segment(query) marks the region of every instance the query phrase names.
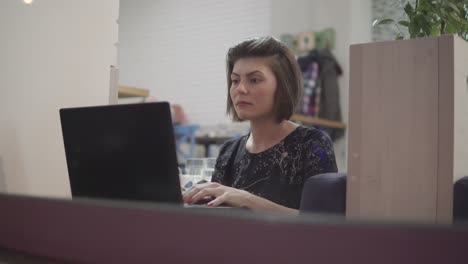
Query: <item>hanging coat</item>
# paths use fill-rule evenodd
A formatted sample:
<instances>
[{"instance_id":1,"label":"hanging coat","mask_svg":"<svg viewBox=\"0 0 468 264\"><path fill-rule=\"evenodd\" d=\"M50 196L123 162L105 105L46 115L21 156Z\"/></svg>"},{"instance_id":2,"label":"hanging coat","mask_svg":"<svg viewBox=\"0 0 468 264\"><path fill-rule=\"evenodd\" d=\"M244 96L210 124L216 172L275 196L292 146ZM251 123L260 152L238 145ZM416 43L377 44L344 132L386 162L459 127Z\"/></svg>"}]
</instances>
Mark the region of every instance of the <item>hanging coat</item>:
<instances>
[{"instance_id":1,"label":"hanging coat","mask_svg":"<svg viewBox=\"0 0 468 264\"><path fill-rule=\"evenodd\" d=\"M342 70L335 58L329 50L323 49L325 50L314 50L309 53L309 55L299 58L298 62L303 73L308 71L313 63L318 63L319 67L319 74L318 78L320 83L319 89L320 99L320 104L318 113L318 117L325 119L336 121L342 121L341 108L340 106L338 78L342 74ZM333 141L343 136L344 134L344 129L336 129L325 127L322 128L329 134Z\"/></svg>"}]
</instances>

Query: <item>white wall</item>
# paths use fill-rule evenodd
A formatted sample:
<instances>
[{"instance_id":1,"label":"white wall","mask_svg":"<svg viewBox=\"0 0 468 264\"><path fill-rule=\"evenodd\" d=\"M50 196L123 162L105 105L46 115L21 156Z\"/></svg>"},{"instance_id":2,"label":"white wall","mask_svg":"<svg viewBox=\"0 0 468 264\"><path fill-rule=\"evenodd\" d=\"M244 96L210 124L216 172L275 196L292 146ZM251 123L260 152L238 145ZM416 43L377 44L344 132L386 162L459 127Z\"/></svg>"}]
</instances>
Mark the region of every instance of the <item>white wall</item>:
<instances>
[{"instance_id":1,"label":"white wall","mask_svg":"<svg viewBox=\"0 0 468 264\"><path fill-rule=\"evenodd\" d=\"M118 64L120 71L120 84L140 87L149 89L151 95L160 100L165 100L182 105L190 121L200 124L230 123L225 114L226 100L227 93L225 67L225 58L228 48L241 40L250 37L269 34L271 30L271 5L269 0L238 0L234 1L220 0L205 0L201 1L183 0L121 0L119 24L119 41Z\"/></svg>"},{"instance_id":2,"label":"white wall","mask_svg":"<svg viewBox=\"0 0 468 264\"><path fill-rule=\"evenodd\" d=\"M0 31L1 37L0 58L0 191L4 192L48 196L70 196L70 191L58 111L61 107L107 104L109 100L109 65L116 65L116 46L118 30L117 20L119 4L118 0L68 0L46 0L36 1L31 5L26 5L18 0L0 1Z\"/></svg>"}]
</instances>

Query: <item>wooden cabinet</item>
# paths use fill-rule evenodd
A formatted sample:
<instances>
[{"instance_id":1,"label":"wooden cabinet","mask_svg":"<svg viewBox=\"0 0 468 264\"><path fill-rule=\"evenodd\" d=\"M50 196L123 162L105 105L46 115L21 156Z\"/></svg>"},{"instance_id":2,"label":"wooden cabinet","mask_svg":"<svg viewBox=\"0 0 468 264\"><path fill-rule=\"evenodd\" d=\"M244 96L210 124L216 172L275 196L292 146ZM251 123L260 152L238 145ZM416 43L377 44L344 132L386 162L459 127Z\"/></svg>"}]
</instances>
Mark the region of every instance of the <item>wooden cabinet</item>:
<instances>
[{"instance_id":1,"label":"wooden cabinet","mask_svg":"<svg viewBox=\"0 0 468 264\"><path fill-rule=\"evenodd\" d=\"M468 69L468 43L458 37L448 35L446 36L354 45L350 49L350 93L348 161L347 213L348 219L373 219L419 221L434 223L450 223L452 219L453 182L459 178L468 174L468 97L467 81Z\"/></svg>"}]
</instances>

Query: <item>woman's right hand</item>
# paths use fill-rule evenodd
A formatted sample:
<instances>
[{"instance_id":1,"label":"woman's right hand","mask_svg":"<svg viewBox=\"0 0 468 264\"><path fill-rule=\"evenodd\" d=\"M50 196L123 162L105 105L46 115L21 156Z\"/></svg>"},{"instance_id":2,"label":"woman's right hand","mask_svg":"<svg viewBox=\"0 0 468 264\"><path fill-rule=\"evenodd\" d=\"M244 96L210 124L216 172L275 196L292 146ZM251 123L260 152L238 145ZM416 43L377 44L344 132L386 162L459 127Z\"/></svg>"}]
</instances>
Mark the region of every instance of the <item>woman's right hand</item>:
<instances>
[{"instance_id":1,"label":"woman's right hand","mask_svg":"<svg viewBox=\"0 0 468 264\"><path fill-rule=\"evenodd\" d=\"M189 204L193 204L207 197L211 197L214 199L212 201L208 202L207 206L218 206L222 204L226 204L230 206L249 208L250 207L250 203L254 195L253 195L246 191L237 189L230 187L225 186L221 184L213 182L209 182L207 183L199 184L194 186L186 192L183 196L184 202Z\"/></svg>"}]
</instances>

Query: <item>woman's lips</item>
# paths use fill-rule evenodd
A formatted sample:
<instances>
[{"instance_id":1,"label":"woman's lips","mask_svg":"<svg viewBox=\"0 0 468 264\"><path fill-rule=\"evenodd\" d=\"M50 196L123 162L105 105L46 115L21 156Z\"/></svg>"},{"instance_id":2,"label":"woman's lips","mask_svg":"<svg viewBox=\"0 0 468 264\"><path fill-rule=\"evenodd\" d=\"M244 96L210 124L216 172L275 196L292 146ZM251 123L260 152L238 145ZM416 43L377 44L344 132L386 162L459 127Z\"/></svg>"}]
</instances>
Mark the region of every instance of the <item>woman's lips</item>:
<instances>
[{"instance_id":1,"label":"woman's lips","mask_svg":"<svg viewBox=\"0 0 468 264\"><path fill-rule=\"evenodd\" d=\"M251 103L242 101L235 104L238 106L246 106L253 105Z\"/></svg>"}]
</instances>

